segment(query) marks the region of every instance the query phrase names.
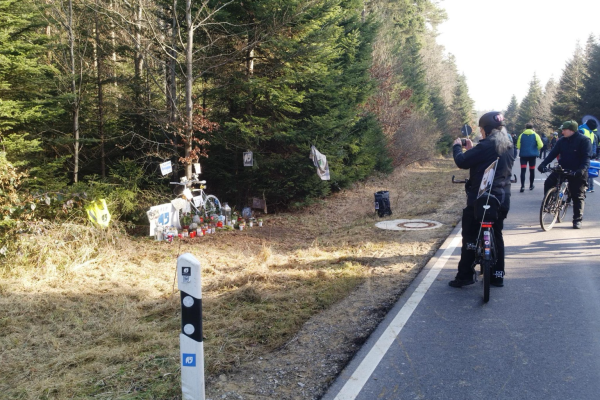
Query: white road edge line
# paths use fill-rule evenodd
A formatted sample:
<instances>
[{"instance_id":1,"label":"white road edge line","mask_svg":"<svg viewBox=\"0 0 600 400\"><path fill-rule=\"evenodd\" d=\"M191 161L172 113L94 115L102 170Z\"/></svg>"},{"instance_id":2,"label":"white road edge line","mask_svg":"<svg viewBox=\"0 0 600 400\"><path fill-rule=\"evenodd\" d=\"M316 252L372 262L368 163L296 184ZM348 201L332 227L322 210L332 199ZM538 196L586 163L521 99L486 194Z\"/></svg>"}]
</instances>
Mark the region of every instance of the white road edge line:
<instances>
[{"instance_id":1,"label":"white road edge line","mask_svg":"<svg viewBox=\"0 0 600 400\"><path fill-rule=\"evenodd\" d=\"M336 396L334 400L354 400L362 389L369 378L416 308L456 248L462 240L460 229L449 245L424 278L401 309L398 312L391 323L386 329L360 364Z\"/></svg>"}]
</instances>

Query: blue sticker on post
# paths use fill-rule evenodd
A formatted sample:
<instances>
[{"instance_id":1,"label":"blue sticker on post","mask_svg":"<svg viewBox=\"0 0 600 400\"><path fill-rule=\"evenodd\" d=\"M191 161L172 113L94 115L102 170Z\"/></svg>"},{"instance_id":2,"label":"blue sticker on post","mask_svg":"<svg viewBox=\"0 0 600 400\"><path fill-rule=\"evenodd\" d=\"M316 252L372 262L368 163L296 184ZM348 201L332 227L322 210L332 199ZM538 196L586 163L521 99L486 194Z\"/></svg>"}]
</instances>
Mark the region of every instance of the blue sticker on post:
<instances>
[{"instance_id":1,"label":"blue sticker on post","mask_svg":"<svg viewBox=\"0 0 600 400\"><path fill-rule=\"evenodd\" d=\"M182 366L187 367L195 367L196 365L196 354L189 354L183 353L182 356Z\"/></svg>"}]
</instances>

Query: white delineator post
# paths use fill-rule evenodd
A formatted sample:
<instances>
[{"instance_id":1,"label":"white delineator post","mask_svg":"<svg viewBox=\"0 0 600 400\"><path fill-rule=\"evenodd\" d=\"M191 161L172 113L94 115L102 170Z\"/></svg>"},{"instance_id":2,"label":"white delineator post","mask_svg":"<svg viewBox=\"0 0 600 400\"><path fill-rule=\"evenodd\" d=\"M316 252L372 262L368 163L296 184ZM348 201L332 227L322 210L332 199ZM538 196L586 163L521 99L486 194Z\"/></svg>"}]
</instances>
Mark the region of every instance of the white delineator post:
<instances>
[{"instance_id":1,"label":"white delineator post","mask_svg":"<svg viewBox=\"0 0 600 400\"><path fill-rule=\"evenodd\" d=\"M185 253L178 258L177 265L178 288L180 291L182 318L180 341L182 392L184 400L205 400L204 366L202 321L201 264L191 253Z\"/></svg>"}]
</instances>

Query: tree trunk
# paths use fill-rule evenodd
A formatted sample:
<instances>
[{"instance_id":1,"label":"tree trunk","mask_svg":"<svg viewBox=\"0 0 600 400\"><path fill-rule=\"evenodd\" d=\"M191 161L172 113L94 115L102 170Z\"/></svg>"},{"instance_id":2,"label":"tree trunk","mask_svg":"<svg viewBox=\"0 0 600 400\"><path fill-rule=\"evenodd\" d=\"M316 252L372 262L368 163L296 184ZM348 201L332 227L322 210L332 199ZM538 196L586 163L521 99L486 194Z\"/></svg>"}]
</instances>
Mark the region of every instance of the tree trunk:
<instances>
[{"instance_id":1,"label":"tree trunk","mask_svg":"<svg viewBox=\"0 0 600 400\"><path fill-rule=\"evenodd\" d=\"M135 17L135 48L134 71L136 84L135 85L136 100L139 101L141 96L142 73L143 65L143 56L141 48L141 34L142 12L142 7L141 0L137 0L136 5L134 19Z\"/></svg>"},{"instance_id":2,"label":"tree trunk","mask_svg":"<svg viewBox=\"0 0 600 400\"><path fill-rule=\"evenodd\" d=\"M169 80L168 85L167 97L169 113L169 124L175 132L173 136L174 146L174 152L178 155L178 135L176 131L178 116L178 112L176 78L177 55L178 35L177 6L177 0L173 0L172 12L171 43L171 48L168 55L169 64L168 71ZM175 177L179 177L178 164L176 161L174 164L173 173Z\"/></svg>"},{"instance_id":3,"label":"tree trunk","mask_svg":"<svg viewBox=\"0 0 600 400\"><path fill-rule=\"evenodd\" d=\"M73 178L74 182L78 182L79 164L79 152L80 148L79 139L79 96L77 89L75 70L75 42L73 30L73 13L72 0L69 0L68 5L68 30L69 40L71 79L71 87L73 98L73 123L74 145L74 161Z\"/></svg>"},{"instance_id":4,"label":"tree trunk","mask_svg":"<svg viewBox=\"0 0 600 400\"><path fill-rule=\"evenodd\" d=\"M97 101L98 103L97 107L98 117L98 135L100 139L101 163L101 174L104 179L106 176L106 161L105 146L104 119L103 87L102 76L102 58L100 37L99 30L98 15L96 12L95 17L95 37L94 52L95 64L97 72L97 87L98 97Z\"/></svg>"},{"instance_id":5,"label":"tree trunk","mask_svg":"<svg viewBox=\"0 0 600 400\"><path fill-rule=\"evenodd\" d=\"M185 58L186 68L185 99L186 97L185 130L185 135L186 139L185 148L185 155L186 159L192 154L193 122L193 101L192 97L193 75L193 67L192 63L193 55L193 42L194 28L192 22L191 0L186 0L186 14L187 36L187 42ZM185 166L186 176L190 180L192 173L192 164L188 161Z\"/></svg>"},{"instance_id":6,"label":"tree trunk","mask_svg":"<svg viewBox=\"0 0 600 400\"><path fill-rule=\"evenodd\" d=\"M246 78L249 83L253 77L254 69L254 48L252 47L247 51L246 60ZM249 116L253 114L253 95L252 90L250 84L248 87L248 100L246 104L246 112ZM247 39L250 41L250 38Z\"/></svg>"}]
</instances>

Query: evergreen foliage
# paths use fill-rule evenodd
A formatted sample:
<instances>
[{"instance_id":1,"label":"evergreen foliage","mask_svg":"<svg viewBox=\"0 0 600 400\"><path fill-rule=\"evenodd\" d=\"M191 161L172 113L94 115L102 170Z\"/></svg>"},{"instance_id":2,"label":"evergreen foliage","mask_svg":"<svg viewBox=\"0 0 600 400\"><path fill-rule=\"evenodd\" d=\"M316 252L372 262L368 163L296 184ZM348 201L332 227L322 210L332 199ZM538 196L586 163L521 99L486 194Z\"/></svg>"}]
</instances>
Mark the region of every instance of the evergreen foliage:
<instances>
[{"instance_id":1,"label":"evergreen foliage","mask_svg":"<svg viewBox=\"0 0 600 400\"><path fill-rule=\"evenodd\" d=\"M537 119L539 110L539 106L542 100L542 89L539 81L535 73L531 81L530 81L528 93L522 101L519 107L518 115L516 121L516 128L517 132L521 132L525 130L525 126L528 122L534 124L534 129L539 129Z\"/></svg>"},{"instance_id":2,"label":"evergreen foliage","mask_svg":"<svg viewBox=\"0 0 600 400\"><path fill-rule=\"evenodd\" d=\"M539 134L551 134L555 129L552 122L552 117L551 108L556 96L557 90L557 83L551 78L546 84L539 104L534 115L533 122L537 128Z\"/></svg>"},{"instance_id":3,"label":"evergreen foliage","mask_svg":"<svg viewBox=\"0 0 600 400\"><path fill-rule=\"evenodd\" d=\"M465 75L464 74L458 76L451 108L453 114L452 119L453 127L458 133L464 124L468 124L472 125L474 120L473 107L474 104L468 93L468 88Z\"/></svg>"},{"instance_id":4,"label":"evergreen foliage","mask_svg":"<svg viewBox=\"0 0 600 400\"><path fill-rule=\"evenodd\" d=\"M24 187L36 187L43 182L48 185L55 186L53 173L60 175L61 163L44 157L42 141L39 131L62 115L63 110L53 97L57 94L52 89L58 71L44 60L49 38L41 33L45 25L42 17L32 3L28 1L7 0L0 3L0 135L7 159L14 167L23 171L27 169L41 179L35 183L29 180L23 180Z\"/></svg>"},{"instance_id":5,"label":"evergreen foliage","mask_svg":"<svg viewBox=\"0 0 600 400\"><path fill-rule=\"evenodd\" d=\"M580 100L580 93L583 88L583 81L585 73L585 60L580 46L577 46L573 56L566 64L559 82L554 103L551 108L552 116L552 125L558 127L565 121L577 118L581 113L579 108Z\"/></svg>"},{"instance_id":6,"label":"evergreen foliage","mask_svg":"<svg viewBox=\"0 0 600 400\"><path fill-rule=\"evenodd\" d=\"M517 99L515 95L513 95L509 104L504 114L506 127L507 131L512 134L521 132L517 130L517 121L519 106Z\"/></svg>"},{"instance_id":7,"label":"evergreen foliage","mask_svg":"<svg viewBox=\"0 0 600 400\"><path fill-rule=\"evenodd\" d=\"M580 116L582 117L589 114L600 118L600 44L595 44L590 47L590 53L589 53L587 73L583 79L583 83L581 91L580 106Z\"/></svg>"},{"instance_id":8,"label":"evergreen foliage","mask_svg":"<svg viewBox=\"0 0 600 400\"><path fill-rule=\"evenodd\" d=\"M431 158L436 142L440 151L447 151L461 123L472 120L472 104L464 78L458 75L453 57L435 42L437 26L446 16L433 0L325 0L259 0L239 2L193 1L188 11L184 1L153 0L128 2L121 0L5 0L0 3L0 131L7 172L19 178L14 190L24 197L7 196L4 203L26 208L27 201L40 202L34 213L39 217L58 217L69 200L69 211L99 197L107 198L116 217L142 224L146 208L165 199L169 182L188 172L190 163L200 161L210 192L239 207L246 206L249 198L265 196L270 206L281 207L338 190L377 171L390 172L392 168ZM328 158L332 181L320 181L308 156L312 144ZM174 163L174 176L161 177L157 166L168 159ZM243 167L242 154L248 150L254 153L254 167Z\"/></svg>"}]
</instances>

